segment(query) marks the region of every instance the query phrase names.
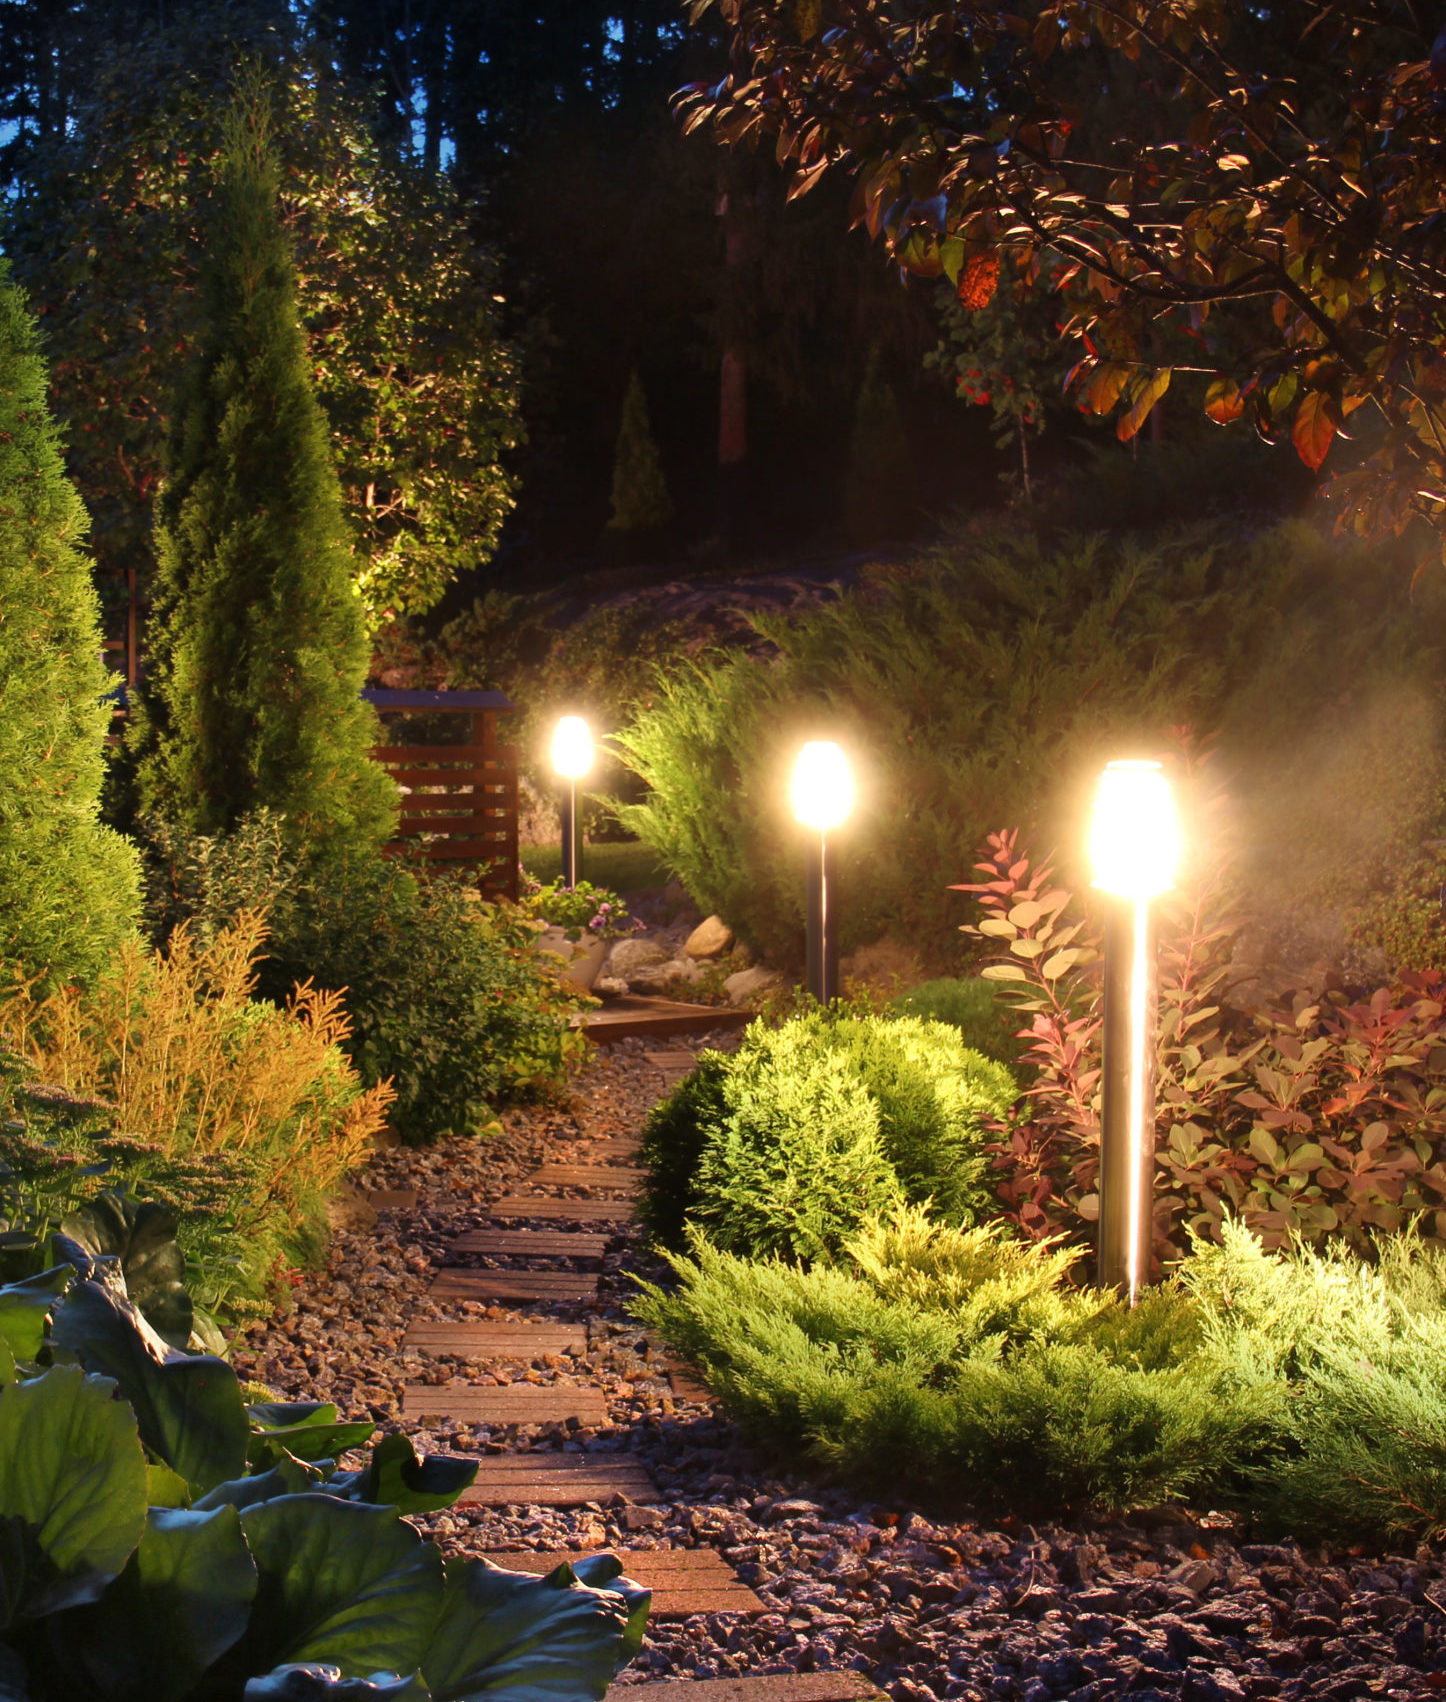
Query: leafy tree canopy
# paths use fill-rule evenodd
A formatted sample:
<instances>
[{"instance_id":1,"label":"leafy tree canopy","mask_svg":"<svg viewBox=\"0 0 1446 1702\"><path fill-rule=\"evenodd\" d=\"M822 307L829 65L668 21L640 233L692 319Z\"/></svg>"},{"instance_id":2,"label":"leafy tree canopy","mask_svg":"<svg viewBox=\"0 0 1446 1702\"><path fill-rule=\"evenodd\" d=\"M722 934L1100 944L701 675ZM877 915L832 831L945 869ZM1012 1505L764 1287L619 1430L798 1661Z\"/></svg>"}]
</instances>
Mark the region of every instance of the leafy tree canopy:
<instances>
[{"instance_id":1,"label":"leafy tree canopy","mask_svg":"<svg viewBox=\"0 0 1446 1702\"><path fill-rule=\"evenodd\" d=\"M512 479L503 462L520 438L515 357L496 330L496 283L491 259L471 241L467 219L419 164L378 144L368 106L271 25L226 14L214 22L191 16L115 54L65 136L37 148L13 206L4 244L44 317L54 364L54 406L71 424L71 468L95 519L94 545L101 568L146 567L151 514L173 402L201 329L198 274L206 209L230 80L239 56L261 57L275 91L283 214L297 261L299 303L316 390L328 420L349 523L356 583L371 621L431 607L457 573L488 559L512 502Z\"/></svg>"},{"instance_id":2,"label":"leafy tree canopy","mask_svg":"<svg viewBox=\"0 0 1446 1702\"><path fill-rule=\"evenodd\" d=\"M1070 380L1092 412L1119 412L1117 433L1128 440L1183 369L1206 376L1205 410L1222 424L1246 416L1268 437L1287 432L1312 469L1347 430L1362 440L1334 489L1358 531L1401 530L1415 513L1446 521L1446 255L1440 222L1446 30L1433 43L1419 13L1399 0L1287 0L1267 11L1214 0L1184 7L1162 0L694 0L695 19L716 6L730 32L731 73L717 85L685 88L678 100L689 129L708 124L734 146L772 137L801 194L835 166L854 177L853 213L909 273L944 277L977 295L980 256L995 255L1024 277L1055 256L1071 332L1082 348Z\"/></svg>"}]
</instances>

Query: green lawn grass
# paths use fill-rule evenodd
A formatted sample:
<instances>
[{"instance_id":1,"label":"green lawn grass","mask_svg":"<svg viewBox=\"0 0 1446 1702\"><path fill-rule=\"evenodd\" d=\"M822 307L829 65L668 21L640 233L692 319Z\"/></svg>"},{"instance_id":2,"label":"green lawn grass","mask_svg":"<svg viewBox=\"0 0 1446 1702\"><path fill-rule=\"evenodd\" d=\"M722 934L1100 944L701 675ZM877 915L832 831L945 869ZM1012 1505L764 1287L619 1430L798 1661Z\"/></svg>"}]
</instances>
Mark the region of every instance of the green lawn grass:
<instances>
[{"instance_id":1,"label":"green lawn grass","mask_svg":"<svg viewBox=\"0 0 1446 1702\"><path fill-rule=\"evenodd\" d=\"M583 847L581 876L589 882L610 888L623 895L666 885L671 878L670 871L660 863L651 848L642 842L589 844ZM545 883L558 879L561 871L561 851L559 845L523 846L519 854L523 867L535 878Z\"/></svg>"}]
</instances>

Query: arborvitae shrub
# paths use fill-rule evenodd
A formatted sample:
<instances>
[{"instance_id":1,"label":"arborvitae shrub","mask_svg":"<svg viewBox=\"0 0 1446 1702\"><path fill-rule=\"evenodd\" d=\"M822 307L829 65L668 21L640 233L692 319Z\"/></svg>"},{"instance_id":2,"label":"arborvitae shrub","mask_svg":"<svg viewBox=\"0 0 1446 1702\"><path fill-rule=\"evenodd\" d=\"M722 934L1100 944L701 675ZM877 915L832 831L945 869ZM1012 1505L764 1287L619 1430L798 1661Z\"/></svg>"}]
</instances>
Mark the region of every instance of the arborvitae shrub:
<instances>
[{"instance_id":1,"label":"arborvitae shrub","mask_svg":"<svg viewBox=\"0 0 1446 1702\"><path fill-rule=\"evenodd\" d=\"M264 95L239 96L226 125L203 275L208 325L189 391L178 411L156 531L160 572L149 636L149 668L132 736L144 809L191 832L216 833L262 805L283 815L295 844L379 843L394 821L395 786L368 754L378 736L375 716L358 696L369 666L361 604L354 590L340 495L297 317L294 264L280 214L278 168L269 139Z\"/></svg>"},{"instance_id":2,"label":"arborvitae shrub","mask_svg":"<svg viewBox=\"0 0 1446 1702\"><path fill-rule=\"evenodd\" d=\"M612 513L608 523L609 530L622 533L655 531L672 519L673 509L649 419L645 395L637 371L632 371L624 400L615 458L612 487Z\"/></svg>"},{"instance_id":3,"label":"arborvitae shrub","mask_svg":"<svg viewBox=\"0 0 1446 1702\"><path fill-rule=\"evenodd\" d=\"M774 1029L755 1023L733 1055L705 1054L699 1069L650 1119L643 1147L651 1169L643 1211L649 1227L665 1245L680 1246L685 1219L699 1225L720 1245L745 1253L774 1253L805 1260L828 1259L865 1218L902 1199L926 1202L945 1220L968 1223L989 1201L983 1149L987 1120L1001 1115L1017 1091L1007 1068L964 1047L955 1029L937 1023L812 1012Z\"/></svg>"},{"instance_id":4,"label":"arborvitae shrub","mask_svg":"<svg viewBox=\"0 0 1446 1702\"><path fill-rule=\"evenodd\" d=\"M93 978L132 929L139 904L136 858L131 846L97 820L104 759L103 742L112 715L101 651L98 604L82 542L88 522L79 498L64 473L57 432L47 409L45 367L34 322L0 261L0 968L49 981Z\"/></svg>"}]
</instances>

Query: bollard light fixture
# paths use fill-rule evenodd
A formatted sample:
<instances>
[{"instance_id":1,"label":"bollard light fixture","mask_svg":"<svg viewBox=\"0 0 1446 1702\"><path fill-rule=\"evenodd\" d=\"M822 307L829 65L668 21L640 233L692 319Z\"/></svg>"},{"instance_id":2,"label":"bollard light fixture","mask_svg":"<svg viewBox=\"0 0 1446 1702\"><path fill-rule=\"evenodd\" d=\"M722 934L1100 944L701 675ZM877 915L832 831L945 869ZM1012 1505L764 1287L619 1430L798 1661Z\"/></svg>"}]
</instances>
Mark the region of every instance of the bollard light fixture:
<instances>
[{"instance_id":1,"label":"bollard light fixture","mask_svg":"<svg viewBox=\"0 0 1446 1702\"><path fill-rule=\"evenodd\" d=\"M553 767L563 782L560 808L562 877L564 886L572 889L581 877L581 825L577 804L577 782L591 771L594 758L594 744L587 722L576 714L560 717L554 731L551 751Z\"/></svg>"},{"instance_id":2,"label":"bollard light fixture","mask_svg":"<svg viewBox=\"0 0 1446 1702\"><path fill-rule=\"evenodd\" d=\"M854 805L854 784L850 765L842 749L833 741L809 741L803 745L795 762L791 788L792 811L800 824L811 831L807 882L807 990L822 1004L831 1004L838 996L837 924L833 850L828 834L846 821Z\"/></svg>"},{"instance_id":3,"label":"bollard light fixture","mask_svg":"<svg viewBox=\"0 0 1446 1702\"><path fill-rule=\"evenodd\" d=\"M1172 789L1159 762L1119 761L1108 764L1100 779L1093 808L1089 845L1093 886L1109 895L1104 968L1102 1104L1099 1194L1098 1275L1100 1286L1120 1290L1132 1305L1148 1274L1151 1247L1155 1117L1156 961L1151 903L1175 884L1182 844Z\"/></svg>"}]
</instances>

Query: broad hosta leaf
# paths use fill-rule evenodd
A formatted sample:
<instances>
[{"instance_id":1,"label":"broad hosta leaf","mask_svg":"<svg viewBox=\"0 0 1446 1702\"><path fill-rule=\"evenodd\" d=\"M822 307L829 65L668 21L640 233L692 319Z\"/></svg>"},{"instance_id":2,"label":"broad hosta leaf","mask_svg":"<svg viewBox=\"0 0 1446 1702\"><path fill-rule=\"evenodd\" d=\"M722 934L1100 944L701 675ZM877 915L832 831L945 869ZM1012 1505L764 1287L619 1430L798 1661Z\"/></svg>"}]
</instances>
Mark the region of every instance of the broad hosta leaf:
<instances>
[{"instance_id":1,"label":"broad hosta leaf","mask_svg":"<svg viewBox=\"0 0 1446 1702\"><path fill-rule=\"evenodd\" d=\"M626 1596L575 1583L566 1565L545 1578L503 1570L478 1559L453 1560L447 1564L447 1590L440 1622L423 1665L423 1674L438 1702L468 1702L477 1697L511 1702L573 1702L602 1697L622 1658L635 1603Z\"/></svg>"},{"instance_id":2,"label":"broad hosta leaf","mask_svg":"<svg viewBox=\"0 0 1446 1702\"><path fill-rule=\"evenodd\" d=\"M15 1360L33 1362L38 1355L45 1336L46 1323L56 1299L72 1281L75 1273L69 1265L63 1265L49 1271L0 1288L0 1334Z\"/></svg>"},{"instance_id":3,"label":"broad hosta leaf","mask_svg":"<svg viewBox=\"0 0 1446 1702\"><path fill-rule=\"evenodd\" d=\"M254 1469L274 1463L283 1452L297 1459L312 1460L331 1458L351 1448L360 1447L374 1434L375 1426L368 1421L338 1422L337 1408L331 1403L257 1403L247 1408L253 1432L248 1449L248 1460Z\"/></svg>"},{"instance_id":4,"label":"broad hosta leaf","mask_svg":"<svg viewBox=\"0 0 1446 1702\"><path fill-rule=\"evenodd\" d=\"M173 1347L186 1347L193 1325L193 1304L184 1286L185 1258L175 1240L177 1221L174 1210L152 1201L142 1202L107 1190L62 1220L61 1231L94 1258L118 1258L128 1295L154 1329Z\"/></svg>"},{"instance_id":5,"label":"broad hosta leaf","mask_svg":"<svg viewBox=\"0 0 1446 1702\"><path fill-rule=\"evenodd\" d=\"M217 1485L194 1503L195 1509L202 1510L228 1505L243 1509L280 1496L301 1493L316 1485L317 1475L315 1471L290 1455L286 1455L269 1470L225 1481Z\"/></svg>"},{"instance_id":6,"label":"broad hosta leaf","mask_svg":"<svg viewBox=\"0 0 1446 1702\"><path fill-rule=\"evenodd\" d=\"M0 1702L31 1702L31 1692L28 1685L25 1665L19 1654L0 1645Z\"/></svg>"},{"instance_id":7,"label":"broad hosta leaf","mask_svg":"<svg viewBox=\"0 0 1446 1702\"><path fill-rule=\"evenodd\" d=\"M90 1694L113 1702L173 1702L191 1692L203 1674L240 1638L246 1628L257 1586L256 1569L242 1535L239 1514L230 1506L206 1512L151 1508L140 1546L119 1579L100 1601L69 1614L53 1640L57 1658L74 1677L76 1694Z\"/></svg>"},{"instance_id":8,"label":"broad hosta leaf","mask_svg":"<svg viewBox=\"0 0 1446 1702\"><path fill-rule=\"evenodd\" d=\"M55 1343L87 1368L114 1377L134 1411L145 1445L197 1490L204 1491L229 1478L240 1476L245 1466L249 1426L238 1380L230 1365L209 1355L160 1360L124 1303L93 1280L77 1282L56 1316L52 1331Z\"/></svg>"},{"instance_id":9,"label":"broad hosta leaf","mask_svg":"<svg viewBox=\"0 0 1446 1702\"><path fill-rule=\"evenodd\" d=\"M359 1677L375 1672L408 1673L418 1670L443 1594L442 1562L437 1550L401 1521L395 1509L357 1505L322 1494L309 1493L260 1503L241 1512L242 1525L262 1579L246 1645L246 1671L268 1671L281 1663L334 1663L346 1676Z\"/></svg>"},{"instance_id":10,"label":"broad hosta leaf","mask_svg":"<svg viewBox=\"0 0 1446 1702\"><path fill-rule=\"evenodd\" d=\"M131 1410L113 1398L115 1384L67 1365L0 1390L0 1626L95 1598L119 1575L144 1533L146 1516L146 1463Z\"/></svg>"},{"instance_id":11,"label":"broad hosta leaf","mask_svg":"<svg viewBox=\"0 0 1446 1702\"><path fill-rule=\"evenodd\" d=\"M283 1665L264 1676L247 1682L243 1702L367 1702L370 1698L382 1702L430 1702L431 1693L417 1676L405 1677L379 1671L368 1678L346 1678L336 1667L319 1663Z\"/></svg>"},{"instance_id":12,"label":"broad hosta leaf","mask_svg":"<svg viewBox=\"0 0 1446 1702\"><path fill-rule=\"evenodd\" d=\"M435 1511L450 1506L474 1480L478 1469L476 1461L437 1455L419 1459L408 1436L396 1432L376 1443L367 1466L357 1471L335 1474L324 1484L325 1492L350 1500L384 1506L394 1506L404 1515Z\"/></svg>"},{"instance_id":13,"label":"broad hosta leaf","mask_svg":"<svg viewBox=\"0 0 1446 1702\"><path fill-rule=\"evenodd\" d=\"M601 1588L622 1596L628 1611L628 1623L619 1652L619 1665L634 1658L640 1651L651 1604L651 1593L624 1576L622 1562L614 1553L597 1553L581 1556L570 1564L569 1568L581 1584L595 1588Z\"/></svg>"}]
</instances>

